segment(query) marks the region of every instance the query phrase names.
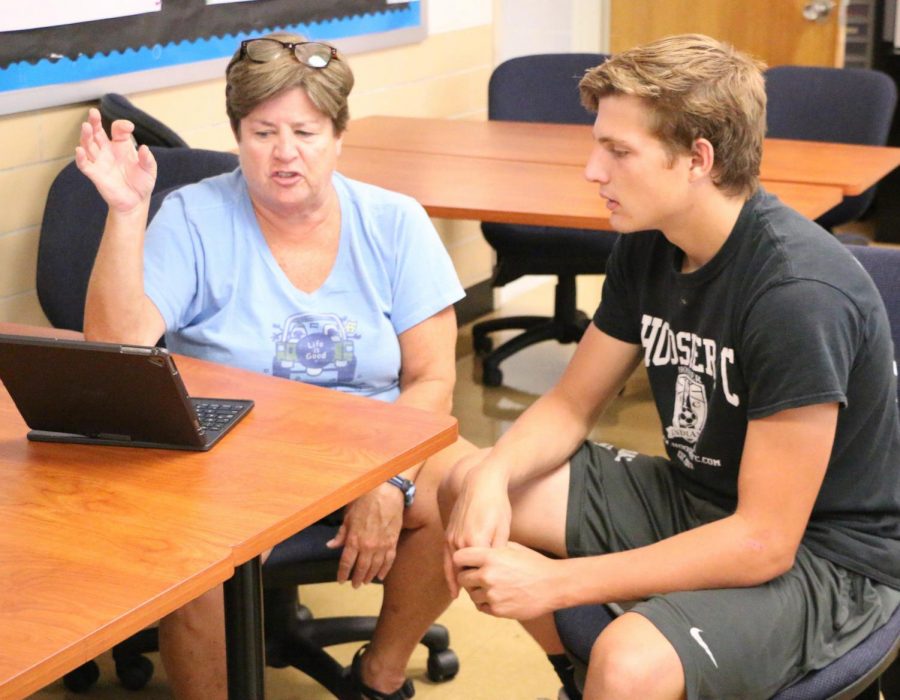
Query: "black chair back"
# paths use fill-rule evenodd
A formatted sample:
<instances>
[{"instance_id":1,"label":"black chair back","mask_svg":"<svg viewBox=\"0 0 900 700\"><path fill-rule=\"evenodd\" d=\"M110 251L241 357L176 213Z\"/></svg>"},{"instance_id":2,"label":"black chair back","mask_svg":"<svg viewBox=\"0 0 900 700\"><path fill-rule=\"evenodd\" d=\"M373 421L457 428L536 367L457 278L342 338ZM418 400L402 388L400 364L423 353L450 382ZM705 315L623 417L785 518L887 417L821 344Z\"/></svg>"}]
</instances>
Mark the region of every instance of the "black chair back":
<instances>
[{"instance_id":1,"label":"black chair back","mask_svg":"<svg viewBox=\"0 0 900 700\"><path fill-rule=\"evenodd\" d=\"M492 73L489 83L488 113L489 119L572 124L592 124L596 116L581 105L577 85L586 71L604 62L607 58L606 54L590 53L573 53L569 54L539 54L512 58L499 65Z\"/></svg>"},{"instance_id":2,"label":"black chair back","mask_svg":"<svg viewBox=\"0 0 900 700\"><path fill-rule=\"evenodd\" d=\"M801 66L777 66L767 70L765 74L767 99L767 128L769 137L873 145L884 145L887 140L897 100L897 89L893 81L887 74L871 69L836 68Z\"/></svg>"},{"instance_id":3,"label":"black chair back","mask_svg":"<svg viewBox=\"0 0 900 700\"><path fill-rule=\"evenodd\" d=\"M604 62L608 56L597 53L574 53L570 54L538 54L512 58L497 66L491 76L488 89L488 114L490 120L501 120L592 125L595 115L581 104L577 85L586 71ZM605 272L605 262L617 237L615 233L553 227L516 225L486 222L481 226L486 239L498 254L494 282L495 286L501 286L523 275L536 274L599 274ZM603 205L598 197L598 207Z\"/></svg>"},{"instance_id":4,"label":"black chair back","mask_svg":"<svg viewBox=\"0 0 900 700\"><path fill-rule=\"evenodd\" d=\"M494 387L502 382L501 362L511 355L536 343L551 339L565 344L579 340L588 322L586 315L577 308L575 277L581 274L603 274L617 236L614 232L553 227L482 222L482 231L487 242L497 252L492 286L505 285L525 275L555 275L557 279L553 317L545 319L533 316L504 317L476 323L473 328L473 346L482 357L482 382ZM581 104L578 84L586 71L604 62L608 56L596 53L575 53L571 54L539 54L513 58L497 66L491 76L488 89L488 114L490 120L501 120L574 124L591 124L595 116ZM521 328L521 333L494 349L488 333ZM598 196L598 208L603 205Z\"/></svg>"},{"instance_id":5,"label":"black chair back","mask_svg":"<svg viewBox=\"0 0 900 700\"><path fill-rule=\"evenodd\" d=\"M897 101L897 89L893 80L884 73L869 69L835 68L800 66L779 66L768 69L765 75L767 99L767 133L768 137L872 145L886 145ZM846 197L842 203L816 220L827 229L861 218L872 202L875 192L874 186L859 196Z\"/></svg>"},{"instance_id":6,"label":"black chair back","mask_svg":"<svg viewBox=\"0 0 900 700\"><path fill-rule=\"evenodd\" d=\"M538 54L512 58L497 66L491 76L488 88L488 115L490 120L498 120L576 124L592 124L596 116L581 104L577 85L586 71L604 62L608 55L596 53L573 53L569 54ZM606 260L617 237L612 233L554 227L485 223L481 226L486 239L498 253L494 284L500 286L527 274L598 274L604 272Z\"/></svg>"},{"instance_id":7,"label":"black chair back","mask_svg":"<svg viewBox=\"0 0 900 700\"><path fill-rule=\"evenodd\" d=\"M54 327L82 331L84 306L88 282L102 234L108 209L94 186L73 162L63 168L52 184L48 194L41 226L38 253L36 287L41 308ZM158 165L158 174L154 192L159 193L234 169L237 165L237 157L232 153L184 148L151 148ZM158 207L158 198L153 202Z\"/></svg>"},{"instance_id":8,"label":"black chair back","mask_svg":"<svg viewBox=\"0 0 900 700\"><path fill-rule=\"evenodd\" d=\"M111 122L120 119L127 119L134 124L133 136L136 142L141 145L176 148L187 148L188 144L172 129L146 112L138 108L125 97L116 93L107 93L101 97L99 104L99 110L101 114L101 120L105 129L109 134Z\"/></svg>"},{"instance_id":9,"label":"black chair back","mask_svg":"<svg viewBox=\"0 0 900 700\"><path fill-rule=\"evenodd\" d=\"M895 362L900 366L900 248L893 248L869 246L858 246L852 245L847 247L860 262L872 278L881 295L885 305L890 324L894 348ZM900 399L900 383L898 383L898 399Z\"/></svg>"}]
</instances>

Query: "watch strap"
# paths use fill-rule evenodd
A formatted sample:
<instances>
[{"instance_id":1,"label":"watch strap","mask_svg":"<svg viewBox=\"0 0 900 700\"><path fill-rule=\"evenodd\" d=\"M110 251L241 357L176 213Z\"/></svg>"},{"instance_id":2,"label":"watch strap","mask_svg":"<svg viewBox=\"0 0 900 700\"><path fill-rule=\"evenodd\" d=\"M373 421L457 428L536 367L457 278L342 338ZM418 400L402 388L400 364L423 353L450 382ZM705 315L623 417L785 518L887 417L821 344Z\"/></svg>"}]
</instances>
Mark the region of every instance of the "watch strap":
<instances>
[{"instance_id":1,"label":"watch strap","mask_svg":"<svg viewBox=\"0 0 900 700\"><path fill-rule=\"evenodd\" d=\"M413 503L416 491L414 482L401 476L393 476L387 482L391 484L399 489L403 493L404 499L404 507L410 507Z\"/></svg>"}]
</instances>

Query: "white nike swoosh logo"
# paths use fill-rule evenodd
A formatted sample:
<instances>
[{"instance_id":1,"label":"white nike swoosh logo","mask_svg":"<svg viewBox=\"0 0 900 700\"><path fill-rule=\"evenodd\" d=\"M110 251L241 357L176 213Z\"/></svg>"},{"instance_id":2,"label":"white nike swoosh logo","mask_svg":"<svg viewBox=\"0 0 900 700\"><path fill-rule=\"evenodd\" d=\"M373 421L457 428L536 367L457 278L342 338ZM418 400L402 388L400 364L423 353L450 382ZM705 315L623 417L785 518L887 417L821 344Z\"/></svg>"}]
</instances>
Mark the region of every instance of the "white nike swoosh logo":
<instances>
[{"instance_id":1,"label":"white nike swoosh logo","mask_svg":"<svg viewBox=\"0 0 900 700\"><path fill-rule=\"evenodd\" d=\"M717 669L718 667L716 660L708 646L701 636L702 630L696 627L691 627L689 632L692 637L701 647L710 658Z\"/></svg>"}]
</instances>

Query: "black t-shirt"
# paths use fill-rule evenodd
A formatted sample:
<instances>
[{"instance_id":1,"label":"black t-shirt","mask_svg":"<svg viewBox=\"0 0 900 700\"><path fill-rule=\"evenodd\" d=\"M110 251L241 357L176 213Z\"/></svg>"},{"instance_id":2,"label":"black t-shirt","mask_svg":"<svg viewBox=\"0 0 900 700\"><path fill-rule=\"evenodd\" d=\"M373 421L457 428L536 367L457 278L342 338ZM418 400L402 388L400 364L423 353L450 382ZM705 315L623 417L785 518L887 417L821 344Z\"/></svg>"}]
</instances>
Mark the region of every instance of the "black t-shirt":
<instances>
[{"instance_id":1,"label":"black t-shirt","mask_svg":"<svg viewBox=\"0 0 900 700\"><path fill-rule=\"evenodd\" d=\"M667 453L685 490L731 511L736 507L738 473L748 422L793 407L833 402L841 405L832 456L803 541L812 551L840 565L900 589L900 426L893 350L888 319L878 291L859 263L833 236L760 190L746 203L729 238L711 261L692 273L680 273L684 254L656 231L621 235L608 266L602 301L593 320L599 329L619 340L641 345L657 409L661 418Z\"/></svg>"}]
</instances>

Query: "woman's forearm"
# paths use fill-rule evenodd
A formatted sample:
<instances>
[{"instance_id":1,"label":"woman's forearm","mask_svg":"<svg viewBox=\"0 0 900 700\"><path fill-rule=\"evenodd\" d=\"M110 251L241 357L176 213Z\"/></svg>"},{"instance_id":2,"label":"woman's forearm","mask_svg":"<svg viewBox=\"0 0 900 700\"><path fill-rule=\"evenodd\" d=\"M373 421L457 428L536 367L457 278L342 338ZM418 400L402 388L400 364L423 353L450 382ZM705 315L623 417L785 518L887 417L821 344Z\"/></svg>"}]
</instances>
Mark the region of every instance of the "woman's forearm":
<instances>
[{"instance_id":1,"label":"woman's forearm","mask_svg":"<svg viewBox=\"0 0 900 700\"><path fill-rule=\"evenodd\" d=\"M143 281L143 246L147 215L146 208L127 214L110 212L90 278L85 305L84 330L86 339L93 340L153 345L164 332L164 323L159 312L144 292Z\"/></svg>"}]
</instances>

